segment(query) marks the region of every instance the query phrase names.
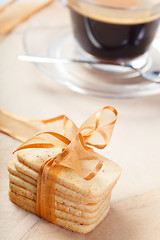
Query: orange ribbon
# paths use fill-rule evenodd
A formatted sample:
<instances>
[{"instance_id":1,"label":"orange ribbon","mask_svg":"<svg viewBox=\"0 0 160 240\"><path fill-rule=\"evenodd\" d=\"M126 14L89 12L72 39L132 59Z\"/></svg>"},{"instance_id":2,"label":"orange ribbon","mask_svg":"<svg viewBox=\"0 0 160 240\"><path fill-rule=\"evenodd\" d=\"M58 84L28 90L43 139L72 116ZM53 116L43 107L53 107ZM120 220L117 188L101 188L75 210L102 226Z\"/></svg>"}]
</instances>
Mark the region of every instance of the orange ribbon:
<instances>
[{"instance_id":1,"label":"orange ribbon","mask_svg":"<svg viewBox=\"0 0 160 240\"><path fill-rule=\"evenodd\" d=\"M56 132L49 132L51 131L39 133L35 136L31 138L24 143L16 150L14 152L24 149L31 148L51 148L58 147L62 148L62 153L55 157L47 160L48 161L53 161L54 165L57 164L70 168L74 170L82 177L87 180L92 179L102 167L102 162L100 158L94 170L90 172L88 170L86 176L82 173L85 172L84 168L82 172L81 161L84 160L97 159L97 153L93 151L93 150L90 146L100 149L104 149L110 141L114 125L117 119L117 111L113 107L107 106L102 109L90 117L83 123L79 129L75 126L73 122L67 118L63 116L63 126L64 136ZM102 123L107 121L105 113L110 114L110 119L106 125ZM47 122L52 121L57 121L62 119L62 116L49 120L46 120ZM103 142L100 144L95 143L95 139L99 138L99 142Z\"/></svg>"},{"instance_id":2,"label":"orange ribbon","mask_svg":"<svg viewBox=\"0 0 160 240\"><path fill-rule=\"evenodd\" d=\"M86 180L90 180L98 173L101 168L103 163L100 155L95 152L92 147L96 148L101 149L105 148L109 142L111 138L113 129L117 118L118 113L112 106L107 106L102 109L94 114L90 117L83 123L79 129L75 125L72 121L65 116L61 116L48 120L44 120L43 123L57 123L62 120L61 128L57 129L54 125L54 131L45 131L37 134L36 136L32 137L20 146L14 153L20 150L31 148L52 148L59 147L63 151L56 156L52 158L50 158L42 164L39 175L37 189L37 214L45 219L55 223L54 204L54 193L55 189L54 186L57 177L63 167L66 167L72 169L77 172L80 176ZM83 166L83 160L93 160L93 169L90 170ZM63 132L63 135L58 132ZM50 209L53 209L52 214Z\"/></svg>"}]
</instances>

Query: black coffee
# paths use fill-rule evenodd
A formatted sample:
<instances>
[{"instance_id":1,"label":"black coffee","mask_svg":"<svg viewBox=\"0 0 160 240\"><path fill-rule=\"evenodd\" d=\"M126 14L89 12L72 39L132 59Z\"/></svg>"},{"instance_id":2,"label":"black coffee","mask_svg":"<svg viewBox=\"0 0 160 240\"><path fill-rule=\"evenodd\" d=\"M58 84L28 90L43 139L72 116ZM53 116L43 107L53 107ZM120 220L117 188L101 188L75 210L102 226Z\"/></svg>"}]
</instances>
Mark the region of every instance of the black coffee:
<instances>
[{"instance_id":1,"label":"black coffee","mask_svg":"<svg viewBox=\"0 0 160 240\"><path fill-rule=\"evenodd\" d=\"M81 14L70 8L74 34L78 42L83 49L90 54L96 57L113 61L124 60L132 59L141 55L145 53L148 49L154 37L159 24L159 19L152 21L139 24L127 24L129 25L121 24L113 24L95 20L87 17Z\"/></svg>"}]
</instances>

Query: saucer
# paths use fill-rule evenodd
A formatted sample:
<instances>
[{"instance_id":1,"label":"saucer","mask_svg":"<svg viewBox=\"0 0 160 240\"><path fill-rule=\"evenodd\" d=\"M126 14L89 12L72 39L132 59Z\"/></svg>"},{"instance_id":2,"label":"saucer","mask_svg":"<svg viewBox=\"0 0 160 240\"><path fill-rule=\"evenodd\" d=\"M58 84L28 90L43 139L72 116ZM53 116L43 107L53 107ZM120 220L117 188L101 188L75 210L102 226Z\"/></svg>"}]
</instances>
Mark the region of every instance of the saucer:
<instances>
[{"instance_id":1,"label":"saucer","mask_svg":"<svg viewBox=\"0 0 160 240\"><path fill-rule=\"evenodd\" d=\"M79 93L91 95L99 97L118 98L130 98L158 94L160 93L160 84L150 82L139 76L138 72L126 67L120 67L115 70L115 66L111 65L104 66L100 66L85 64L79 64L75 63L63 64L58 63L52 64L34 63L38 68L54 80ZM58 27L54 28L43 26L31 26L24 34L24 47L27 55L31 55L45 57L62 58L87 59L91 57L85 54L78 45L75 40L70 27ZM155 39L149 52L149 60L142 70L144 71L155 68L160 69L160 39Z\"/></svg>"}]
</instances>

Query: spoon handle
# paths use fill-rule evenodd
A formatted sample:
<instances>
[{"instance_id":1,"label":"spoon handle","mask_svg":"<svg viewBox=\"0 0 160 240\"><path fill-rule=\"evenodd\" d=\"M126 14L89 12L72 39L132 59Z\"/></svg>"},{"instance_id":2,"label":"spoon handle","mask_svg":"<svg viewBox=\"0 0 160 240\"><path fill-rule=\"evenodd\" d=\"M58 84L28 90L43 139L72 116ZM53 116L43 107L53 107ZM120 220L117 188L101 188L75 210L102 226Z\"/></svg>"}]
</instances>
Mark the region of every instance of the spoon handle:
<instances>
[{"instance_id":1,"label":"spoon handle","mask_svg":"<svg viewBox=\"0 0 160 240\"><path fill-rule=\"evenodd\" d=\"M30 56L24 55L20 55L17 57L18 59L19 60L31 62L40 63L49 63L53 64L54 62L54 64L58 63L62 64L71 63L80 63L97 64L107 64L107 62L106 61L96 60L84 60L78 59L62 58L50 58L46 57Z\"/></svg>"}]
</instances>

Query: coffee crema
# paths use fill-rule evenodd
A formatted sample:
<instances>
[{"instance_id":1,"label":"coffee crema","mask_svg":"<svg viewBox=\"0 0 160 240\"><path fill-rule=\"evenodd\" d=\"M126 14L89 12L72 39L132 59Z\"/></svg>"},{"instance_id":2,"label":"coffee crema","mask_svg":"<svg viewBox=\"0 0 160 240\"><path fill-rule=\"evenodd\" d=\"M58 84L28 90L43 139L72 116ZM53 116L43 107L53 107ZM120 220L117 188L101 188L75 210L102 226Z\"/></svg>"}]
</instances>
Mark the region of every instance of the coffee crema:
<instances>
[{"instance_id":1,"label":"coffee crema","mask_svg":"<svg viewBox=\"0 0 160 240\"><path fill-rule=\"evenodd\" d=\"M100 4L106 6L121 8L125 8L138 7L144 7L148 6L147 7L152 5L152 6L156 4L160 3L160 0L113 0L115 1L107 0L92 0L93 3Z\"/></svg>"},{"instance_id":2,"label":"coffee crema","mask_svg":"<svg viewBox=\"0 0 160 240\"><path fill-rule=\"evenodd\" d=\"M72 0L69 2L70 10L72 21L74 34L76 39L82 48L88 53L96 57L112 61L127 61L135 58L144 54L148 49L155 35L158 28L159 22L159 16L157 15L152 16L148 12L148 8L141 17L132 16L129 12L122 18L116 14L116 18L114 12L107 15L105 9L101 9L97 8L97 13L95 14L95 6L89 11L86 10L86 6L82 4L81 8L72 4L78 1Z\"/></svg>"}]
</instances>

